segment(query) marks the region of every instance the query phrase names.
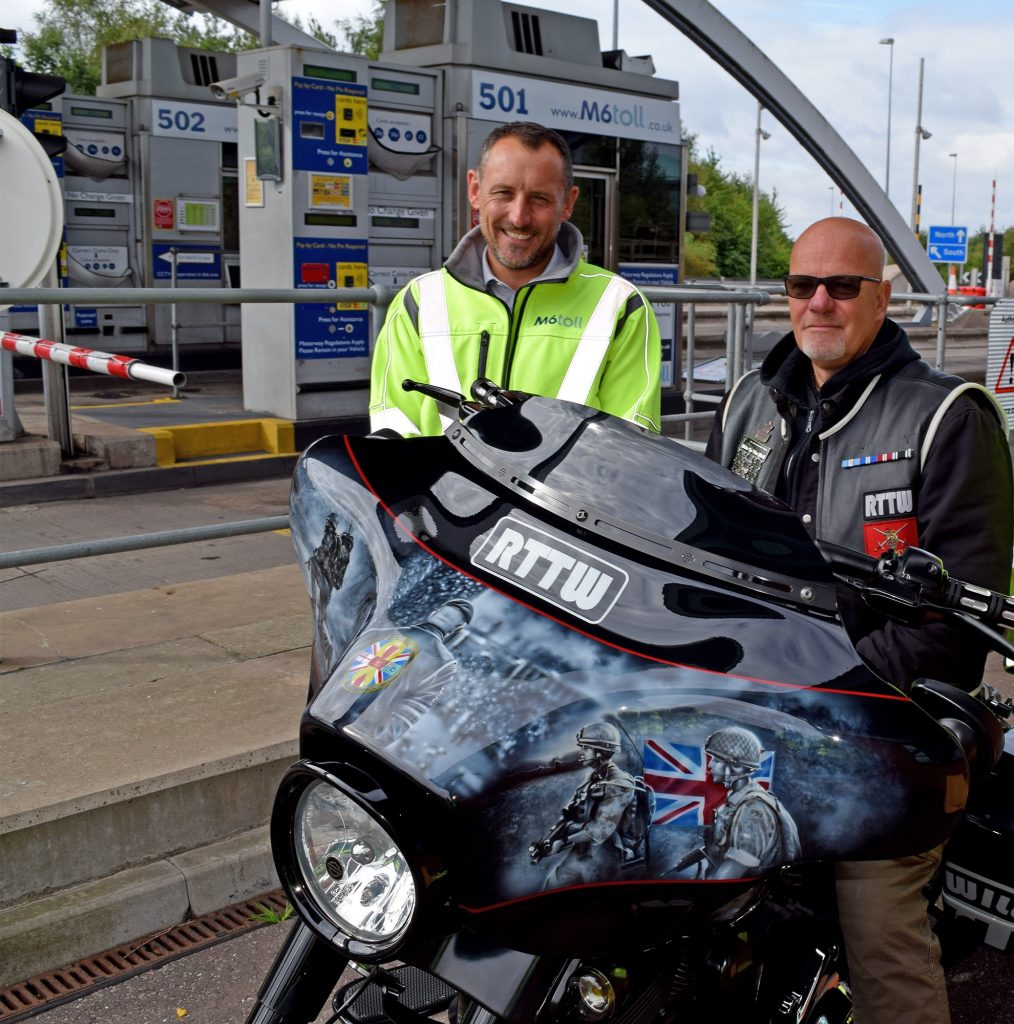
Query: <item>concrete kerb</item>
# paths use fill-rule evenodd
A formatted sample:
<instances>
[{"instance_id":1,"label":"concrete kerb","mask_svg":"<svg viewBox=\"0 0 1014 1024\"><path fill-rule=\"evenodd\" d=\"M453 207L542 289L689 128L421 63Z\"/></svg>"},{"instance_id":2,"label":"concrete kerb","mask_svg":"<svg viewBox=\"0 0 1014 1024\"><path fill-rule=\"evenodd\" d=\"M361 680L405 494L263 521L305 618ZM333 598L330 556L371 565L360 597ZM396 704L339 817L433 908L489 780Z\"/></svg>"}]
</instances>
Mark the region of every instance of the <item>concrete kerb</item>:
<instances>
[{"instance_id":1,"label":"concrete kerb","mask_svg":"<svg viewBox=\"0 0 1014 1024\"><path fill-rule=\"evenodd\" d=\"M271 858L267 826L186 853L128 869L98 880L30 901L0 913L0 986L10 985L107 949L172 927L189 918L206 914L230 904L260 896L279 887Z\"/></svg>"},{"instance_id":2,"label":"concrete kerb","mask_svg":"<svg viewBox=\"0 0 1014 1024\"><path fill-rule=\"evenodd\" d=\"M0 860L5 866L0 885L0 908L109 876L128 866L143 864L161 857L199 848L267 823L280 776L299 757L296 739L252 752L121 788L41 808L35 808L0 819ZM6 910L0 909L0 933Z\"/></svg>"},{"instance_id":3,"label":"concrete kerb","mask_svg":"<svg viewBox=\"0 0 1014 1024\"><path fill-rule=\"evenodd\" d=\"M23 479L0 483L0 508L57 501L146 492L291 476L298 456L294 455L269 455L247 461L243 460L134 469L112 470Z\"/></svg>"},{"instance_id":4,"label":"concrete kerb","mask_svg":"<svg viewBox=\"0 0 1014 1024\"><path fill-rule=\"evenodd\" d=\"M297 457L296 426L292 421L266 417L136 428L114 423L96 421L78 413L73 420L74 458L64 459L58 442L45 438L46 420L34 411L23 421L27 434L0 445L0 508L20 504L201 485L210 479L249 480L290 473ZM227 472L220 467L237 465L249 467Z\"/></svg>"}]
</instances>

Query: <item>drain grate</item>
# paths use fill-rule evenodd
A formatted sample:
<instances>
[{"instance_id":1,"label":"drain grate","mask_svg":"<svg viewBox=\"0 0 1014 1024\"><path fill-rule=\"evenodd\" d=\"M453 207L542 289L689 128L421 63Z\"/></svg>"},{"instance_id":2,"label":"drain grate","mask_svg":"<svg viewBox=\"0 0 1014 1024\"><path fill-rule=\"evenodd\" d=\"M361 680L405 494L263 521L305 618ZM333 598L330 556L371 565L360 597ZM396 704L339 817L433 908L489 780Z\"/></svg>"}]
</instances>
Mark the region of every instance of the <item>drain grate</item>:
<instances>
[{"instance_id":1,"label":"drain grate","mask_svg":"<svg viewBox=\"0 0 1014 1024\"><path fill-rule=\"evenodd\" d=\"M254 900L235 904L199 918L184 922L167 930L114 948L0 990L0 1022L15 1022L41 1010L79 997L94 989L118 981L261 925L254 917L265 908L280 915L286 907L286 899L280 889Z\"/></svg>"}]
</instances>

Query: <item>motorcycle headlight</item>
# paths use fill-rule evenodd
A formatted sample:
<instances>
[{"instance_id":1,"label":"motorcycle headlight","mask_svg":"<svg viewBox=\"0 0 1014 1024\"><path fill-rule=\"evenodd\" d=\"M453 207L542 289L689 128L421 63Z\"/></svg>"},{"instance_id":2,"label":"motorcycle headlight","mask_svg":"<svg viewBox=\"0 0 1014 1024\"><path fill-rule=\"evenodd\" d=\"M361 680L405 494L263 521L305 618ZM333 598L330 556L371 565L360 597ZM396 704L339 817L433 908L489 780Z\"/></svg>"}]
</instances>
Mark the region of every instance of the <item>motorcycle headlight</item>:
<instances>
[{"instance_id":1,"label":"motorcycle headlight","mask_svg":"<svg viewBox=\"0 0 1014 1024\"><path fill-rule=\"evenodd\" d=\"M296 807L294 829L297 862L306 890L325 916L345 934L379 950L393 946L406 931L416 904L415 884L406 859L391 836L369 810L329 783L316 780L303 792Z\"/></svg>"}]
</instances>

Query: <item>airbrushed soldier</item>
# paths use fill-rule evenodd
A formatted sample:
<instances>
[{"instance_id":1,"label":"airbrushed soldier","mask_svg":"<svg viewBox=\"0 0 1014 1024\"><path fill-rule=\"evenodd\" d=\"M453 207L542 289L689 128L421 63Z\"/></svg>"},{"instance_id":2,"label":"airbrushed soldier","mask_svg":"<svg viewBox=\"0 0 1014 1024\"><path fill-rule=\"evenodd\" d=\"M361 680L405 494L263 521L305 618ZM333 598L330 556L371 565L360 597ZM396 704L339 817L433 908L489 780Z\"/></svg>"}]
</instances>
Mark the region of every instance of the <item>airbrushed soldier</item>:
<instances>
[{"instance_id":1,"label":"airbrushed soldier","mask_svg":"<svg viewBox=\"0 0 1014 1024\"><path fill-rule=\"evenodd\" d=\"M579 746L588 752L591 770L546 836L529 847L532 864L537 864L547 857L561 855L548 875L544 887L550 889L615 877L645 860L646 816L643 812L646 801L646 789L643 782L614 763L614 756L620 752L621 738L619 729L610 723L598 722L582 728L576 738Z\"/></svg>"},{"instance_id":2,"label":"airbrushed soldier","mask_svg":"<svg viewBox=\"0 0 1014 1024\"><path fill-rule=\"evenodd\" d=\"M774 795L752 777L761 765L762 747L754 733L739 727L726 727L712 734L705 742L705 751L712 757L711 776L729 790L726 800L715 812L712 828L704 847L707 865L705 877L726 879L760 874L777 864L797 859L800 852L798 833L792 818Z\"/></svg>"}]
</instances>

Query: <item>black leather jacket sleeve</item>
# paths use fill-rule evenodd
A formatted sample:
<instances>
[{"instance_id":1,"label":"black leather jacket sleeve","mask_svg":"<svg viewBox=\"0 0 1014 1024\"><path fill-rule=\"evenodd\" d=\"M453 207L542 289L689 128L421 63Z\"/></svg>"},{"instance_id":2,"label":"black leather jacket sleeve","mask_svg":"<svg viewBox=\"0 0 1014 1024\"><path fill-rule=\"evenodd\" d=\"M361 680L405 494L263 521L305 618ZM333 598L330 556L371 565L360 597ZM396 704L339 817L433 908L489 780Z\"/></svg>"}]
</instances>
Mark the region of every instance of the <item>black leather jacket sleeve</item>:
<instances>
[{"instance_id":1,"label":"black leather jacket sleeve","mask_svg":"<svg viewBox=\"0 0 1014 1024\"><path fill-rule=\"evenodd\" d=\"M945 415L924 467L919 486L919 546L941 557L950 576L1006 593L1009 589L1014 518L1011 455L1008 441L993 411L964 396ZM940 679L970 690L979 683L988 649L979 637L963 626L940 622L912 628L891 623L875 625L874 617L865 610L857 612L850 604L842 612L853 636L861 636L856 645L858 653L883 677L906 690L916 678Z\"/></svg>"}]
</instances>

